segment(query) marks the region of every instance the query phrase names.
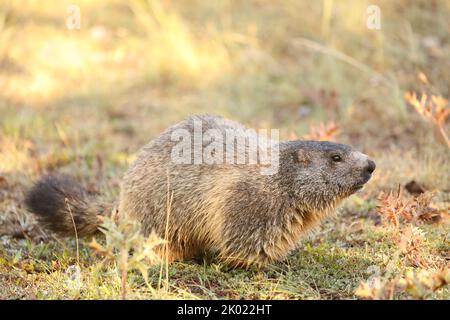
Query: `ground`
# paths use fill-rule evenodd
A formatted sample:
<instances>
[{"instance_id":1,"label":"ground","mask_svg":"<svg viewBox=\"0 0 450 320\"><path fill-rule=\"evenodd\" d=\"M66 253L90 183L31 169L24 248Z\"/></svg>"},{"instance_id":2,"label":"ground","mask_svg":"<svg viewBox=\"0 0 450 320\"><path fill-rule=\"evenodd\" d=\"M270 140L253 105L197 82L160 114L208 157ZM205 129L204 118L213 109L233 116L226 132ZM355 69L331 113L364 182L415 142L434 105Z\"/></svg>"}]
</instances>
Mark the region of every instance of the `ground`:
<instances>
[{"instance_id":1,"label":"ground","mask_svg":"<svg viewBox=\"0 0 450 320\"><path fill-rule=\"evenodd\" d=\"M449 299L450 232L448 214L450 199L450 154L448 142L448 98L450 94L450 5L448 1L282 1L256 0L244 2L218 1L79 1L16 1L0 5L0 299L92 299L119 298L320 299L409 299L414 298ZM117 199L121 177L141 146L156 136L168 126L196 113L220 114L255 128L279 128L282 139L310 138L334 140L349 144L371 156L377 162L377 170L366 188L349 198L334 216L304 238L287 260L260 270L229 270L213 257L207 260L151 265L148 256L141 261L119 257L124 248L142 249L144 239L131 243L118 239L97 237L98 245L89 245L92 239L60 239L40 228L23 206L24 193L43 174L55 172L71 175L85 186L90 194L114 203ZM366 24L369 4L380 6L381 28L369 29ZM71 28L75 10L68 10L71 3L80 8L81 28ZM110 228L126 235L130 229L118 225Z\"/></svg>"}]
</instances>

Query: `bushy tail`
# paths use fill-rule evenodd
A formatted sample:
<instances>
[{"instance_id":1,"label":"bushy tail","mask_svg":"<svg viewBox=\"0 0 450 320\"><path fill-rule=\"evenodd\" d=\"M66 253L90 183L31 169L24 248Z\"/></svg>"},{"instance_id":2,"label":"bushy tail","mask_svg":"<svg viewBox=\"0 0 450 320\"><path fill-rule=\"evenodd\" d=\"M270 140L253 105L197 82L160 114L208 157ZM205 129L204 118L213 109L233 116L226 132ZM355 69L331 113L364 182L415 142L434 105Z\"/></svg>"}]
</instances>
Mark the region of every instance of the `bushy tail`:
<instances>
[{"instance_id":1,"label":"bushy tail","mask_svg":"<svg viewBox=\"0 0 450 320\"><path fill-rule=\"evenodd\" d=\"M85 191L81 185L75 181L65 176L45 176L31 188L26 197L25 202L28 210L36 215L40 223L50 230L62 236L76 236L81 237L95 234L98 230L100 222L99 215L109 214L111 210L107 205L102 204L89 200Z\"/></svg>"}]
</instances>

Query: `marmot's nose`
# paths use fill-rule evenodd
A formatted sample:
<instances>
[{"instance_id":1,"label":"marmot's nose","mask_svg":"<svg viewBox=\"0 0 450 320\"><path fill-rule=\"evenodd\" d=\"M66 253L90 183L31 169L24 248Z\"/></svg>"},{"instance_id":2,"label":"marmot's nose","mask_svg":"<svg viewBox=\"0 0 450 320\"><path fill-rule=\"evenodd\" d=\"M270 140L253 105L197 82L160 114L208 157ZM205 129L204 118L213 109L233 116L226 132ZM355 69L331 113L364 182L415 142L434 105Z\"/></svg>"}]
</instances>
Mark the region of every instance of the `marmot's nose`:
<instances>
[{"instance_id":1,"label":"marmot's nose","mask_svg":"<svg viewBox=\"0 0 450 320\"><path fill-rule=\"evenodd\" d=\"M368 162L368 166L367 164L366 170L371 174L372 174L376 167L376 166L375 162L369 159Z\"/></svg>"}]
</instances>

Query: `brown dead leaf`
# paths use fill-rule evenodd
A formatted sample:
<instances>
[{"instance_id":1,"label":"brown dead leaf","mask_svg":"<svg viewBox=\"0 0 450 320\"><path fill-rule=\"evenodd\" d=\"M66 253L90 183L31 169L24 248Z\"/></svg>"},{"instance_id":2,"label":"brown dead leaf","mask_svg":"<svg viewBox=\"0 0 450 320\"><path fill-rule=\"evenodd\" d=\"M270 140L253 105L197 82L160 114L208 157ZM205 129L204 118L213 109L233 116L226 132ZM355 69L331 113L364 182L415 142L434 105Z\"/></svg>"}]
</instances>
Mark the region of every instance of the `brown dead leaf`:
<instances>
[{"instance_id":1,"label":"brown dead leaf","mask_svg":"<svg viewBox=\"0 0 450 320\"><path fill-rule=\"evenodd\" d=\"M418 195L423 193L427 190L423 185L419 183L414 180L412 180L406 184L405 185L405 189L410 193L414 195Z\"/></svg>"}]
</instances>

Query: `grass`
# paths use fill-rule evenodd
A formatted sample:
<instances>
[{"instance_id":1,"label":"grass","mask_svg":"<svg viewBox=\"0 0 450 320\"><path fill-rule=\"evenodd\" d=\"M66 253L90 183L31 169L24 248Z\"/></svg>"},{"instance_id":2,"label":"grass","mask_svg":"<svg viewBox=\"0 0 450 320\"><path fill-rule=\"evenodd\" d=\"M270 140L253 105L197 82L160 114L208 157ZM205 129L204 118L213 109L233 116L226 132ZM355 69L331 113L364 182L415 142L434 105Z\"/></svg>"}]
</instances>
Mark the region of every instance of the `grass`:
<instances>
[{"instance_id":1,"label":"grass","mask_svg":"<svg viewBox=\"0 0 450 320\"><path fill-rule=\"evenodd\" d=\"M169 287L159 286L160 278L159 265L149 266L147 283L139 271L129 271L127 282L128 289L127 298L215 299L342 299L355 298L355 291L362 280L370 279L374 274L374 266L379 269L379 274L384 280L398 277L408 270L418 270L407 265L406 260L397 254L398 249L392 238L392 233L385 231L383 227L376 227L370 222L358 227L360 231L354 232L355 226L342 221L336 222L328 222L319 234L303 241L299 250L284 262L261 271L228 270L217 261L210 261L204 264L195 262L175 263L168 266ZM62 243L34 243L28 240L23 240L14 251L8 251L3 245L1 262L2 276L2 298L89 299L115 299L121 297L121 276L115 263L104 263L94 256L86 244L82 244L80 254L81 286L74 289L70 282L71 276L70 270L77 262L75 253L76 246L73 240ZM427 237L427 254L440 255L449 250L449 244L442 244L441 239L446 237L446 228L433 226ZM449 299L449 288L430 293L432 298ZM409 297L404 293L400 292L395 298Z\"/></svg>"},{"instance_id":2,"label":"grass","mask_svg":"<svg viewBox=\"0 0 450 320\"><path fill-rule=\"evenodd\" d=\"M112 202L117 200L121 176L140 148L168 126L194 113L217 113L257 128L280 128L283 139L317 133L331 123L339 129L332 138L352 145L370 155L378 163L375 176L365 189L347 200L338 214L302 240L297 251L285 261L262 270L228 270L213 257L206 262L178 262L166 266L147 264L146 271L131 264L126 270L125 298L220 299L238 298L259 299L302 299L407 298L450 299L449 287L431 285L442 271L448 270L450 246L448 217L450 182L449 150L443 138L448 130L448 121L420 116L422 94L445 98L450 97L450 39L448 29L450 6L448 1L376 1L382 13L382 30L368 30L365 24L366 1L285 1L281 4L265 0L249 2L205 1L83 1L77 1L81 10L81 30L69 30L65 27L66 9L71 1L48 1L44 7L39 1L17 1L0 4L0 223L0 299L117 299L123 297L123 260L95 255L89 239L80 240L78 261L76 240L54 238L39 227L23 206L23 194L40 175L50 172L62 172L73 176L87 187L88 191ZM432 223L403 220L397 228L385 220L379 197L382 192L395 194L400 186L404 200L411 198L404 186L413 179L436 195L426 207L437 210L443 219ZM411 239L419 241L420 247L404 247ZM423 236L406 233L412 227L418 228ZM101 246L108 246L104 239L97 239Z\"/></svg>"}]
</instances>

